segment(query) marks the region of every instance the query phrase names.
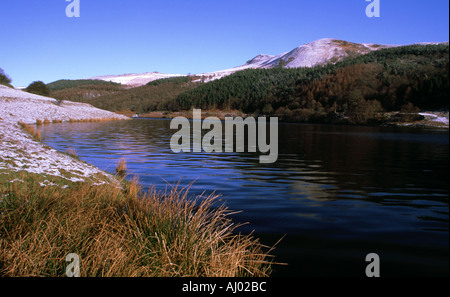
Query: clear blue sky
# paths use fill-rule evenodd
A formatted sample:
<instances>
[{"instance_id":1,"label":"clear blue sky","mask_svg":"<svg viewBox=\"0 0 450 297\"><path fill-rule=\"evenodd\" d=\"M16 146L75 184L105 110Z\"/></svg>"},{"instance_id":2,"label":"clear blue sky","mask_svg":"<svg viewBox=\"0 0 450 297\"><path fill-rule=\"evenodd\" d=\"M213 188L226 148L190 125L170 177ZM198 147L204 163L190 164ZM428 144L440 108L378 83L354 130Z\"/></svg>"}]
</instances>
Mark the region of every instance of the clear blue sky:
<instances>
[{"instance_id":1,"label":"clear blue sky","mask_svg":"<svg viewBox=\"0 0 450 297\"><path fill-rule=\"evenodd\" d=\"M80 18L67 18L65 12L68 3L64 0L0 0L0 66L13 80L13 86L25 86L38 79L47 83L60 79L88 78L97 75L135 73L158 71L164 73L199 73L225 69L244 64L248 60L261 53L276 54L289 51L298 46L322 38L337 38L355 42L390 44L405 44L430 41L449 41L449 0L381 0L381 18L368 18L365 14L365 9L368 4L365 0L166 0L80 0Z\"/></svg>"}]
</instances>

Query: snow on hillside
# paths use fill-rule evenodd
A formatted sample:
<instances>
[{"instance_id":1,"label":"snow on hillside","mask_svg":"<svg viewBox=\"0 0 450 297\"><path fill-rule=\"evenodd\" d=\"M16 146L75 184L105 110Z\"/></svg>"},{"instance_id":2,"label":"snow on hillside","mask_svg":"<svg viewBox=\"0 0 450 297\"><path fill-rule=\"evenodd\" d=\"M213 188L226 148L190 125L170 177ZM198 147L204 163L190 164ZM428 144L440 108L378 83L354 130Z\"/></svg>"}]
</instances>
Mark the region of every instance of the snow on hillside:
<instances>
[{"instance_id":1,"label":"snow on hillside","mask_svg":"<svg viewBox=\"0 0 450 297\"><path fill-rule=\"evenodd\" d=\"M86 104L64 101L59 105L56 99L35 95L0 85L0 174L8 174L8 171L23 171L40 174L46 178L59 177L73 182L84 181L91 181L94 185L112 181L112 177L95 167L65 155L36 141L29 135L23 131L18 122L34 124L37 119L42 120L46 119L50 121L57 120L65 121L81 119L126 119L126 117L110 112L98 109ZM53 184L46 179L41 185L46 186ZM11 182L20 182L19 179Z\"/></svg>"},{"instance_id":2,"label":"snow on hillside","mask_svg":"<svg viewBox=\"0 0 450 297\"><path fill-rule=\"evenodd\" d=\"M291 51L277 55L273 55L261 54L248 61L244 65L224 70L208 73L197 74L203 77L205 82L221 78L239 71L247 69L273 68L281 66L285 68L312 67L329 63L335 63L352 54L365 54L383 48L390 47L385 45L367 44L358 44L329 38L325 38L298 47Z\"/></svg>"},{"instance_id":3,"label":"snow on hillside","mask_svg":"<svg viewBox=\"0 0 450 297\"><path fill-rule=\"evenodd\" d=\"M378 46L366 44L358 44L340 40L325 38L327 39L322 39L300 46L270 63L264 68L272 68L280 65L280 61L282 61L286 64L285 68L312 67L329 63L335 63L347 57L351 54L365 54L379 49L389 47L387 46Z\"/></svg>"},{"instance_id":4,"label":"snow on hillside","mask_svg":"<svg viewBox=\"0 0 450 297\"><path fill-rule=\"evenodd\" d=\"M298 47L291 51L275 55L261 54L248 61L243 65L223 70L205 73L200 73L195 75L202 77L199 81L207 82L225 77L239 71L248 69L271 68L282 66L286 68L307 67L312 67L327 63L334 63L341 60L349 55L349 53L360 54L365 54L369 52L383 48L390 47L385 45L365 44L358 44L329 38L325 38ZM150 73L100 76L91 78L115 82L134 87L142 85L154 80L172 77L183 76L179 74L162 74L155 71Z\"/></svg>"},{"instance_id":5,"label":"snow on hillside","mask_svg":"<svg viewBox=\"0 0 450 297\"><path fill-rule=\"evenodd\" d=\"M3 120L13 124L19 122L35 124L37 120L49 119L47 120L69 121L69 119L79 120L86 119L126 119L127 117L114 113L96 108L88 104L65 101L59 103L56 99L32 94L20 90L12 89L0 84L0 116Z\"/></svg>"},{"instance_id":6,"label":"snow on hillside","mask_svg":"<svg viewBox=\"0 0 450 297\"><path fill-rule=\"evenodd\" d=\"M142 86L152 81L160 79L175 77L186 76L179 74L164 74L157 72L147 72L149 73L137 74L111 75L93 77L89 79L108 81L118 83L132 87Z\"/></svg>"},{"instance_id":7,"label":"snow on hillside","mask_svg":"<svg viewBox=\"0 0 450 297\"><path fill-rule=\"evenodd\" d=\"M401 45L383 45L367 43L360 44L331 38L324 38L300 46L290 51L276 55L261 54L248 61L243 65L223 70L205 73L195 74L201 78L196 81L207 82L225 77L239 71L248 69L273 68L281 66L285 68L312 67L329 63L335 63L351 55L359 55L385 48L400 46ZM156 72L151 73L118 75L100 76L92 78L115 82L134 87L143 85L151 81L164 78L184 76L180 74L164 74ZM424 42L419 44L440 44L435 42Z\"/></svg>"}]
</instances>

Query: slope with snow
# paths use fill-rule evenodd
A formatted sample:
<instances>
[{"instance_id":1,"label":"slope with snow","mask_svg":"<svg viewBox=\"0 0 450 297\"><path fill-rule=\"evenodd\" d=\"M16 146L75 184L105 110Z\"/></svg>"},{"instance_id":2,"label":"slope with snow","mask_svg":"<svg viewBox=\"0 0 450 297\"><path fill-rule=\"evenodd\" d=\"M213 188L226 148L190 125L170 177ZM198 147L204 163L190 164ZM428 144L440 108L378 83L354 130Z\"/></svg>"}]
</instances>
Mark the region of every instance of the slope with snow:
<instances>
[{"instance_id":1,"label":"slope with snow","mask_svg":"<svg viewBox=\"0 0 450 297\"><path fill-rule=\"evenodd\" d=\"M275 68L280 67L287 68L312 67L340 61L347 57L366 54L372 51L392 47L396 47L401 45L385 45L366 43L361 44L330 38L324 38L300 46L290 51L276 55L261 54L248 61L243 65L223 70L205 73L195 74L201 78L196 81L206 82L222 78L236 72L248 69ZM100 76L91 78L120 83L132 87L140 86L154 80L171 77L184 76L180 74L164 74L156 72L150 72L152 73L116 75ZM441 44L438 42L423 42L418 44Z\"/></svg>"},{"instance_id":2,"label":"slope with snow","mask_svg":"<svg viewBox=\"0 0 450 297\"><path fill-rule=\"evenodd\" d=\"M334 39L325 38L327 39L322 39L303 45L265 64L263 68L271 68L279 66L281 61L285 64L284 68L312 67L329 63L335 63L351 55L358 55L365 54L383 48L390 47L385 45L364 44L360 44Z\"/></svg>"},{"instance_id":3,"label":"slope with snow","mask_svg":"<svg viewBox=\"0 0 450 297\"><path fill-rule=\"evenodd\" d=\"M68 121L72 119L127 119L127 117L95 108L87 104L64 101L59 105L56 99L31 94L4 86L0 84L0 174L7 174L12 171L17 172L24 171L41 175L50 180L55 176L72 182L89 181L95 184L99 184L112 181L113 177L95 167L61 153L38 142L20 128L18 122L34 124L37 119L42 120L47 119L51 121L55 120ZM41 186L54 185L46 179Z\"/></svg>"},{"instance_id":4,"label":"slope with snow","mask_svg":"<svg viewBox=\"0 0 450 297\"><path fill-rule=\"evenodd\" d=\"M114 113L96 108L91 105L84 103L65 101L59 103L56 99L32 94L19 90L0 85L0 116L3 120L12 124L19 122L34 124L38 119L43 120L45 119L62 121L92 119L126 119L127 117Z\"/></svg>"},{"instance_id":5,"label":"slope with snow","mask_svg":"<svg viewBox=\"0 0 450 297\"><path fill-rule=\"evenodd\" d=\"M165 74L157 72L147 72L149 73L137 74L111 75L99 76L89 78L95 80L101 80L114 82L133 87L141 86L153 81L160 79L175 77L186 76L179 74Z\"/></svg>"}]
</instances>

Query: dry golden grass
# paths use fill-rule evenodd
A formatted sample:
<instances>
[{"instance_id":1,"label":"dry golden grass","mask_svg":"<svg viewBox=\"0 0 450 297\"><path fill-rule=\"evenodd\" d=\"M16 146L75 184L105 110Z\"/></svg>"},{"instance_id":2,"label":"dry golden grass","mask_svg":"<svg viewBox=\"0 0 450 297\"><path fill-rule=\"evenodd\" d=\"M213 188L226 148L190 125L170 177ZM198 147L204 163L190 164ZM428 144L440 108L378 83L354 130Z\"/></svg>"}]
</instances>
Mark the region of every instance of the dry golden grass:
<instances>
[{"instance_id":1,"label":"dry golden grass","mask_svg":"<svg viewBox=\"0 0 450 297\"><path fill-rule=\"evenodd\" d=\"M41 139L41 134L39 130L38 131L34 125L26 124L22 122L18 122L19 126L21 126L23 130L32 136L35 140L40 141Z\"/></svg>"},{"instance_id":2,"label":"dry golden grass","mask_svg":"<svg viewBox=\"0 0 450 297\"><path fill-rule=\"evenodd\" d=\"M269 276L271 271L271 249L263 245L251 235L234 234L238 226L229 219L230 211L225 207L217 204L217 197L213 195L190 197L188 188L179 189L176 185L165 193L154 190L143 193L136 177L130 182L122 180L122 188L115 183L94 186L87 183L70 183L69 187L64 189L59 186L42 187L35 177L21 176L22 182L0 182L0 276L65 276L67 264L65 260L66 254L75 253L81 257L81 276L114 276L118 277L153 276L171 277L175 276L212 277ZM117 167L117 172L126 175L126 162L122 158ZM32 135L38 132L33 125L21 124L22 128Z\"/></svg>"},{"instance_id":3,"label":"dry golden grass","mask_svg":"<svg viewBox=\"0 0 450 297\"><path fill-rule=\"evenodd\" d=\"M239 235L233 234L236 227L229 217L229 211L225 207L216 205L216 196L207 196L189 197L188 190L175 187L164 193L159 193L154 190L142 195L136 178L122 189L111 185L93 186L84 183L65 189L57 187L41 187L37 184L8 183L0 184L0 193L5 197L0 205L0 276L65 276L65 270L68 264L64 261L67 254L75 253L81 257L81 276L91 277L96 276L170 276L213 277L266 276L270 275L269 249L260 244L252 235Z\"/></svg>"},{"instance_id":4,"label":"dry golden grass","mask_svg":"<svg viewBox=\"0 0 450 297\"><path fill-rule=\"evenodd\" d=\"M41 139L41 134L39 130L35 129L35 133L34 136L37 141L40 141Z\"/></svg>"},{"instance_id":5,"label":"dry golden grass","mask_svg":"<svg viewBox=\"0 0 450 297\"><path fill-rule=\"evenodd\" d=\"M36 125L39 126L43 124L43 121L39 119L36 120Z\"/></svg>"},{"instance_id":6,"label":"dry golden grass","mask_svg":"<svg viewBox=\"0 0 450 297\"><path fill-rule=\"evenodd\" d=\"M120 159L116 167L116 174L121 177L122 177L126 176L127 172L127 168L126 161L123 157L122 159Z\"/></svg>"}]
</instances>

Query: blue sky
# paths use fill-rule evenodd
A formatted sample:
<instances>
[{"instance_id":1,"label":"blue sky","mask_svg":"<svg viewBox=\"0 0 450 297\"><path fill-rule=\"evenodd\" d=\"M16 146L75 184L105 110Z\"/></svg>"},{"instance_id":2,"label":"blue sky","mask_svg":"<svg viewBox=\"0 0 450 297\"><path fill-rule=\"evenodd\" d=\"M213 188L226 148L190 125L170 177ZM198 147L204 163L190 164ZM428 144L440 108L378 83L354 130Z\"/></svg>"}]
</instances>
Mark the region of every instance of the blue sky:
<instances>
[{"instance_id":1,"label":"blue sky","mask_svg":"<svg viewBox=\"0 0 450 297\"><path fill-rule=\"evenodd\" d=\"M0 34L0 66L13 80L13 86L25 86L38 79L47 83L60 79L76 79L109 74L138 73L156 71L164 73L199 73L225 69L244 64L248 60L261 53L276 54L288 51L305 43L322 38L336 38L354 42L390 44L405 44L429 41L449 41L449 0L381 0L381 18L367 18L365 8L369 3L364 0L189 0L182 1L174 0L80 0L80 18L68 18L65 13L66 7L70 3L63 0L0 0L0 25L3 30Z\"/></svg>"}]
</instances>

